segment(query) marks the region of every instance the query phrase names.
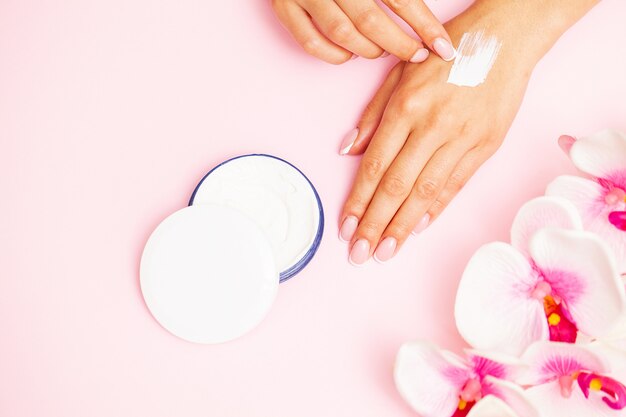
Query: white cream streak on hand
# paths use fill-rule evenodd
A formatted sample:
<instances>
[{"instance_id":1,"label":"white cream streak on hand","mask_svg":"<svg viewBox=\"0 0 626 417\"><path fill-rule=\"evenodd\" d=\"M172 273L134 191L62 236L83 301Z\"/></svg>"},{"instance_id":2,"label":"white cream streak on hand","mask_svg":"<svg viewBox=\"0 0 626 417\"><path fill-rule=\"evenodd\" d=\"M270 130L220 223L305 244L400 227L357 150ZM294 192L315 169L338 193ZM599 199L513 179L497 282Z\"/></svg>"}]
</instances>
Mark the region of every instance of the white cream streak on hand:
<instances>
[{"instance_id":1,"label":"white cream streak on hand","mask_svg":"<svg viewBox=\"0 0 626 417\"><path fill-rule=\"evenodd\" d=\"M463 34L454 63L450 71L447 82L455 85L462 86L476 87L484 82L497 57L502 44L495 36L485 35L484 30L479 32L467 33Z\"/></svg>"}]
</instances>

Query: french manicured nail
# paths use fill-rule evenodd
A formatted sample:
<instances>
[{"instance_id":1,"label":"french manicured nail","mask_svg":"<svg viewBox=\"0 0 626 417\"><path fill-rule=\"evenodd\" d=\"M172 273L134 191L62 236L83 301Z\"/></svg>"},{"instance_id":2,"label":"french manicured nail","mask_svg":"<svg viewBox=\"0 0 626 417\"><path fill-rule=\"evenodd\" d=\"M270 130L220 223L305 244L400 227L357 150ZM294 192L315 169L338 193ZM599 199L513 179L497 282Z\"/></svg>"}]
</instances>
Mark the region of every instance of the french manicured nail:
<instances>
[{"instance_id":1,"label":"french manicured nail","mask_svg":"<svg viewBox=\"0 0 626 417\"><path fill-rule=\"evenodd\" d=\"M358 55L354 54L353 54L350 59L351 60L357 59L358 57Z\"/></svg>"},{"instance_id":2,"label":"french manicured nail","mask_svg":"<svg viewBox=\"0 0 626 417\"><path fill-rule=\"evenodd\" d=\"M429 53L428 49L424 48L419 48L415 53L409 60L409 62L414 63L419 63L424 61L428 58L429 54Z\"/></svg>"},{"instance_id":3,"label":"french manicured nail","mask_svg":"<svg viewBox=\"0 0 626 417\"><path fill-rule=\"evenodd\" d=\"M340 146L339 154L342 155L346 155L350 151L354 144L356 139L357 139L359 133L359 129L355 128L348 132L344 138Z\"/></svg>"},{"instance_id":4,"label":"french manicured nail","mask_svg":"<svg viewBox=\"0 0 626 417\"><path fill-rule=\"evenodd\" d=\"M397 240L393 237L390 236L385 238L382 242L380 242L374 254L374 258L378 263L383 263L391 259L394 255L397 244Z\"/></svg>"},{"instance_id":5,"label":"french manicured nail","mask_svg":"<svg viewBox=\"0 0 626 417\"><path fill-rule=\"evenodd\" d=\"M416 226L412 232L412 234L416 235L422 232L429 224L430 220L430 216L427 212L419 222Z\"/></svg>"},{"instance_id":6,"label":"french manicured nail","mask_svg":"<svg viewBox=\"0 0 626 417\"><path fill-rule=\"evenodd\" d=\"M383 52L380 56L380 58L384 58L390 55L389 52L385 51L383 51Z\"/></svg>"},{"instance_id":7,"label":"french manicured nail","mask_svg":"<svg viewBox=\"0 0 626 417\"><path fill-rule=\"evenodd\" d=\"M442 38L437 38L433 44L433 48L437 53L440 57L446 61L450 61L455 58L456 52L452 45L446 40Z\"/></svg>"},{"instance_id":8,"label":"french manicured nail","mask_svg":"<svg viewBox=\"0 0 626 417\"><path fill-rule=\"evenodd\" d=\"M369 252L370 246L369 242L365 239L360 239L355 242L352 248L349 256L349 260L352 265L358 266L364 264L368 260L369 256Z\"/></svg>"},{"instance_id":9,"label":"french manicured nail","mask_svg":"<svg viewBox=\"0 0 626 417\"><path fill-rule=\"evenodd\" d=\"M352 238L358 226L358 219L354 216L348 216L343 222L340 228L339 235L340 240L344 242L349 242Z\"/></svg>"}]
</instances>

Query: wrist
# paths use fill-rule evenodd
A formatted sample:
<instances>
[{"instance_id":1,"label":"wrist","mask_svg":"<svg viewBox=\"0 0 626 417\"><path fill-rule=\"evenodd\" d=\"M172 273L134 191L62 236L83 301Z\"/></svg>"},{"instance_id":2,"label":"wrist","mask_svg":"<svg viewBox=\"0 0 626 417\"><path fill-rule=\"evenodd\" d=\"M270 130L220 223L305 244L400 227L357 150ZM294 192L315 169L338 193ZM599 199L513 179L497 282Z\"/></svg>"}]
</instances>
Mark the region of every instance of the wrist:
<instances>
[{"instance_id":1,"label":"wrist","mask_svg":"<svg viewBox=\"0 0 626 417\"><path fill-rule=\"evenodd\" d=\"M593 7L600 0L523 0L477 0L469 8L446 24L446 28L457 46L463 33L482 31L489 35L494 36L503 44L500 53L501 58L524 65L531 71L536 64L549 50L563 33Z\"/></svg>"}]
</instances>

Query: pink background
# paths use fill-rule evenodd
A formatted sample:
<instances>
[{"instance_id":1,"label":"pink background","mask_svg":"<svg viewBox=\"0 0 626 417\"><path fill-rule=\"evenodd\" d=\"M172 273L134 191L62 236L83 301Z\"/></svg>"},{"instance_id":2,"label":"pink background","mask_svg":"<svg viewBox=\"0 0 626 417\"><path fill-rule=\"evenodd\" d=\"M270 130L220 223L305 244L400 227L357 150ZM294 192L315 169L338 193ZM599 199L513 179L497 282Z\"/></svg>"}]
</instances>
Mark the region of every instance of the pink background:
<instances>
[{"instance_id":1,"label":"pink background","mask_svg":"<svg viewBox=\"0 0 626 417\"><path fill-rule=\"evenodd\" d=\"M511 219L522 202L541 193L548 181L561 172L574 172L554 142L560 133L585 134L607 126L625 129L626 61L623 53L625 2L606 0L566 35L536 69L524 103L502 149L480 171L440 219L419 238L413 238L392 263L356 269L348 264L346 246L338 241L336 219L359 159L337 157L337 148L393 60L356 60L335 68L303 54L278 25L266 1L149 0L61 1L1 0L0 5L0 367L0 417L145 416L412 416L394 389L391 371L395 352L403 341L422 337L458 351L463 345L454 327L452 308L456 285L465 263L479 244L498 239L506 240ZM209 168L228 157L247 152L269 152L292 161L310 177L323 199L328 220L322 245L314 261L300 275L280 287L278 298L268 318L248 336L222 346L201 346L181 341L161 328L145 308L138 286L138 264L145 239L162 218L185 205L196 183ZM430 2L437 16L448 20L469 2Z\"/></svg>"}]
</instances>

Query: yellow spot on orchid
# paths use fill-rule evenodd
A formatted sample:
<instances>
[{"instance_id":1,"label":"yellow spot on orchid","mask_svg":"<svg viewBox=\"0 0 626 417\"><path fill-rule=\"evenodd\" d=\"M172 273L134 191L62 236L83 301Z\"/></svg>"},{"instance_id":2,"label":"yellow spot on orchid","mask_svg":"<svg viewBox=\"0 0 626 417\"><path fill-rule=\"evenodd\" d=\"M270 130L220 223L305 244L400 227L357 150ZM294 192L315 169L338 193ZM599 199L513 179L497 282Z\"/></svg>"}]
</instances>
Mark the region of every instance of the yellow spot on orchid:
<instances>
[{"instance_id":1,"label":"yellow spot on orchid","mask_svg":"<svg viewBox=\"0 0 626 417\"><path fill-rule=\"evenodd\" d=\"M560 323L561 319L561 317L556 313L552 313L548 318L548 323L552 326L556 326Z\"/></svg>"},{"instance_id":2,"label":"yellow spot on orchid","mask_svg":"<svg viewBox=\"0 0 626 417\"><path fill-rule=\"evenodd\" d=\"M458 409L460 410L464 410L466 408L467 404L467 402L461 398L462 399L459 399Z\"/></svg>"},{"instance_id":3,"label":"yellow spot on orchid","mask_svg":"<svg viewBox=\"0 0 626 417\"><path fill-rule=\"evenodd\" d=\"M595 378L590 381L589 388L594 391L600 391L602 387L602 384L600 380L601 379Z\"/></svg>"}]
</instances>

